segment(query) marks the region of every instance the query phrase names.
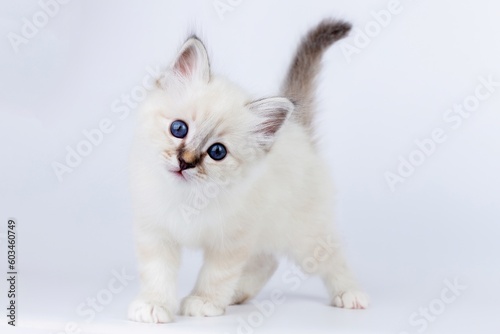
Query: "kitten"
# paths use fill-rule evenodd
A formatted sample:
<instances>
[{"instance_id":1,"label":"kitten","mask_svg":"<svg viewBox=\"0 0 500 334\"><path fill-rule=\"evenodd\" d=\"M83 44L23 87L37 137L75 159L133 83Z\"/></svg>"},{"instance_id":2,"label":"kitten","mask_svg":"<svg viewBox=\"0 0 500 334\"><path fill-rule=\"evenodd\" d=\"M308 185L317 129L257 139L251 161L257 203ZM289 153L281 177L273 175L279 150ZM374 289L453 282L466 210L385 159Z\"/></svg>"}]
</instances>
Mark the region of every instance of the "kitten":
<instances>
[{"instance_id":1,"label":"kitten","mask_svg":"<svg viewBox=\"0 0 500 334\"><path fill-rule=\"evenodd\" d=\"M313 107L316 75L319 71L322 55L329 46L346 35L352 27L341 21L325 20L307 34L300 44L284 84L282 96L253 100L234 84L211 73L206 48L196 36L187 40L173 63L157 82L157 89L151 92L141 108L138 130L131 159L132 187L136 216L137 248L142 286L139 298L129 306L129 319L142 322L164 323L173 321L177 311L176 284L182 246L202 248L204 252L204 263L193 291L181 304L180 313L187 316L221 316L228 305L242 303L258 293L277 267L277 256L286 255L298 263L306 273L321 275L334 306L354 309L367 308L368 299L359 289L344 261L332 225L332 208L333 199L329 171L318 155L312 136Z\"/></svg>"}]
</instances>

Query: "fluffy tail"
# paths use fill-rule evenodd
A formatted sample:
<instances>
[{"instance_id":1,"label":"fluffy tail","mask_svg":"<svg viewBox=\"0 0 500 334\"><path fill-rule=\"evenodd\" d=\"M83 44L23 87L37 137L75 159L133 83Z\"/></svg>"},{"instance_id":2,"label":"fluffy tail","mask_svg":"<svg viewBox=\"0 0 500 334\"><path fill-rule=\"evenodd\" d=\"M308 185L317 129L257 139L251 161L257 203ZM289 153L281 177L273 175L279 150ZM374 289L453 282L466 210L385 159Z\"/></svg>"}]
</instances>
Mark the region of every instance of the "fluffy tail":
<instances>
[{"instance_id":1,"label":"fluffy tail","mask_svg":"<svg viewBox=\"0 0 500 334\"><path fill-rule=\"evenodd\" d=\"M296 120L307 128L310 128L313 119L314 97L316 87L315 82L316 77L321 67L322 54L335 42L341 39L347 35L351 28L350 24L342 21L338 21L330 19L326 19L313 29L302 39L292 63L282 89L282 93L297 104L297 109L293 114Z\"/></svg>"}]
</instances>

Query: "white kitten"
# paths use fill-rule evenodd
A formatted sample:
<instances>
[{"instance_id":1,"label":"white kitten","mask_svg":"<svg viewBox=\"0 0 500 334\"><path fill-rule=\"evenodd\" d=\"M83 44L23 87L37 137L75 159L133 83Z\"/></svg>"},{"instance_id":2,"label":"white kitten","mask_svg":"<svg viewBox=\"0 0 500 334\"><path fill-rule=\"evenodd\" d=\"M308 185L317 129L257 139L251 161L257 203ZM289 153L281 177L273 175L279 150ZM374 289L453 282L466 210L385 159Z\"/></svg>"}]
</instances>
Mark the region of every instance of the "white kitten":
<instances>
[{"instance_id":1,"label":"white kitten","mask_svg":"<svg viewBox=\"0 0 500 334\"><path fill-rule=\"evenodd\" d=\"M331 44L345 36L351 28L348 23L326 20L311 31L300 44L283 89L283 96L254 101L235 85L211 73L206 48L196 36L187 40L175 61L158 81L158 88L149 95L141 110L139 127L132 158L132 183L136 217L137 248L142 285L139 297L129 308L129 319L143 322L172 322L177 309L176 284L182 246L200 247L204 250L205 262L192 293L182 303L181 314L192 316L215 316L223 314L228 305L243 302L257 294L277 267L276 255L286 255L296 261L307 273L321 275L329 292L332 305L347 308L366 308L368 298L359 290L342 256L332 228L332 193L329 172L318 155L313 141L310 127L313 115L314 82L323 53Z\"/></svg>"}]
</instances>

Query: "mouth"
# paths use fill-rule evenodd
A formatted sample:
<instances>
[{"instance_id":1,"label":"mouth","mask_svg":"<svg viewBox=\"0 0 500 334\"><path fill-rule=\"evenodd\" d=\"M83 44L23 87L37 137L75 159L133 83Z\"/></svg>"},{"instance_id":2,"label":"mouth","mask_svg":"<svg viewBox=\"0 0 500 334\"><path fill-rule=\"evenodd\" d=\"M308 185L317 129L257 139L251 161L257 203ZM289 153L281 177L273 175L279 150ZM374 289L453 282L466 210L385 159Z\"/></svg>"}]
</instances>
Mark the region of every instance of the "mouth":
<instances>
[{"instance_id":1,"label":"mouth","mask_svg":"<svg viewBox=\"0 0 500 334\"><path fill-rule=\"evenodd\" d=\"M182 170L175 170L173 171L169 171L173 174L178 178L181 179L186 180L185 176L183 175Z\"/></svg>"}]
</instances>

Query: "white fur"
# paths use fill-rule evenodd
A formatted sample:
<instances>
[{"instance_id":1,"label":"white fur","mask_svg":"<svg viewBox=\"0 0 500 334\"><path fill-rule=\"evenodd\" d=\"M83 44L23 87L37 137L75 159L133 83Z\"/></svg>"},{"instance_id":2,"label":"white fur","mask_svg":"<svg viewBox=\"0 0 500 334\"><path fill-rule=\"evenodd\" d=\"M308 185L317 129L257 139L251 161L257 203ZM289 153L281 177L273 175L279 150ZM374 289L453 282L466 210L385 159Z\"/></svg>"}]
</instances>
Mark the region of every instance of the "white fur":
<instances>
[{"instance_id":1,"label":"white fur","mask_svg":"<svg viewBox=\"0 0 500 334\"><path fill-rule=\"evenodd\" d=\"M214 316L223 314L229 304L242 302L256 295L275 270L278 255L289 256L310 273L321 275L329 292L332 305L348 308L365 308L368 302L366 297L358 288L345 264L332 228L332 188L329 173L306 130L289 117L294 105L284 98L273 98L254 102L234 84L210 74L203 44L191 38L182 49L194 48L196 52L180 56L159 81L159 88L151 93L142 107L136 140L131 158L132 184L136 216L137 247L142 284L140 296L129 308L129 319L143 322L171 322L177 310L176 283L181 246L196 247L205 250L205 262L193 292L181 303L181 314L193 316ZM170 123L179 118L190 126L185 142L186 151L204 153L212 143L222 142L229 152L225 159L216 162L206 155L201 166L183 171L184 180L172 172L178 170L177 149L183 140L173 137L169 131Z\"/></svg>"}]
</instances>

